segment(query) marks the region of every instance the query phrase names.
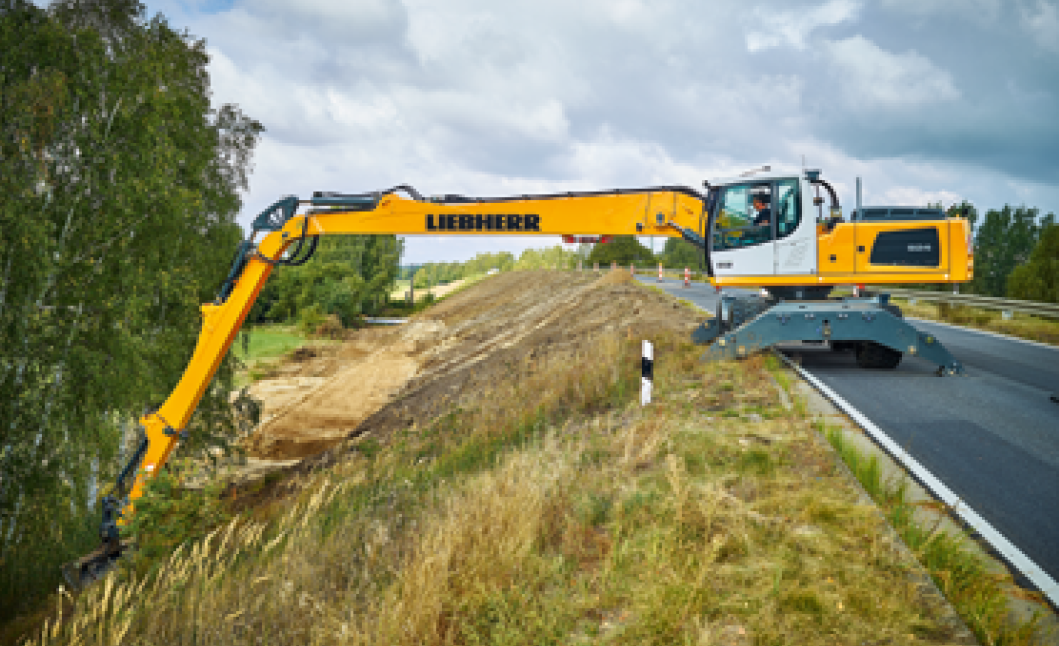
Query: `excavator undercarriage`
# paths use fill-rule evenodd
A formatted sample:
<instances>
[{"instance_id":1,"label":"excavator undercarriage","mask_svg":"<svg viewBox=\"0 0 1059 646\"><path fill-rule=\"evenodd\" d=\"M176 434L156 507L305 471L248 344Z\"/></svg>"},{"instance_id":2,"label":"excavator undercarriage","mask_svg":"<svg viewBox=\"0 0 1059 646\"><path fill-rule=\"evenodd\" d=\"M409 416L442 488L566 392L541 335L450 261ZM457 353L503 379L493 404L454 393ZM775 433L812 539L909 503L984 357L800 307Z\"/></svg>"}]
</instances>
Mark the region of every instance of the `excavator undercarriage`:
<instances>
[{"instance_id":1,"label":"excavator undercarriage","mask_svg":"<svg viewBox=\"0 0 1059 646\"><path fill-rule=\"evenodd\" d=\"M707 360L740 359L781 344L795 342L814 344L830 343L832 349L838 351L854 351L858 367L873 369L894 369L901 361L904 354L920 357L935 364L938 376L962 374L963 367L934 336L919 331L903 319L900 309L888 302L888 294L879 294L871 297L847 297L823 300L780 300L770 296L722 296L718 304L716 315L702 324L693 334L693 341L699 344L710 344L703 358Z\"/></svg>"}]
</instances>

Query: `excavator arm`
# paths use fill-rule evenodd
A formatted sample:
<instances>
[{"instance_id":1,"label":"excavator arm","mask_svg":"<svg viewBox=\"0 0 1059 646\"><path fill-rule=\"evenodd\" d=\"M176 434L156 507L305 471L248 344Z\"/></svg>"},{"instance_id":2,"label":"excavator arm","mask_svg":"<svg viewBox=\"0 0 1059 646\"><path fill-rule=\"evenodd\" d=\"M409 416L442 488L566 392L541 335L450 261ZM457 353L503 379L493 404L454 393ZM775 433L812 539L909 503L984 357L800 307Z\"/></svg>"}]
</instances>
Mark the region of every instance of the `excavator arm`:
<instances>
[{"instance_id":1,"label":"excavator arm","mask_svg":"<svg viewBox=\"0 0 1059 646\"><path fill-rule=\"evenodd\" d=\"M449 195L427 199L410 187L402 186L384 191L358 194L315 193L310 201L286 196L256 217L250 238L239 245L232 267L215 301L202 305L202 326L195 350L180 380L162 406L139 419L143 431L136 450L102 504L101 548L64 568L64 575L71 587L80 587L102 576L128 545L120 539L120 526L128 522L147 482L166 464L211 380L272 271L278 266L302 264L310 258L319 236L348 234L449 235L572 234L681 236L705 249L702 234L705 227L705 196L687 187L673 187L484 198ZM296 213L302 205L311 207L305 214ZM254 243L259 233L265 234L260 243Z\"/></svg>"}]
</instances>

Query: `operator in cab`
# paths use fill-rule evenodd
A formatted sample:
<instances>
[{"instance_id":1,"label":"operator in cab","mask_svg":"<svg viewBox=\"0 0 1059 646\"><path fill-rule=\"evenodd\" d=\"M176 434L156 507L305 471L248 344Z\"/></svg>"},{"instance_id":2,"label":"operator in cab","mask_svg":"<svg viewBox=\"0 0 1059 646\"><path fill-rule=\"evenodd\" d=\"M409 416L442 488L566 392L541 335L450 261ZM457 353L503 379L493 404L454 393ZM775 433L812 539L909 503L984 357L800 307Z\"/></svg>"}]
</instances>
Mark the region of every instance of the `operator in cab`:
<instances>
[{"instance_id":1,"label":"operator in cab","mask_svg":"<svg viewBox=\"0 0 1059 646\"><path fill-rule=\"evenodd\" d=\"M769 227L771 223L771 211L769 207L769 196L764 194L755 194L752 199L753 207L757 213L753 223L754 226L760 226Z\"/></svg>"}]
</instances>

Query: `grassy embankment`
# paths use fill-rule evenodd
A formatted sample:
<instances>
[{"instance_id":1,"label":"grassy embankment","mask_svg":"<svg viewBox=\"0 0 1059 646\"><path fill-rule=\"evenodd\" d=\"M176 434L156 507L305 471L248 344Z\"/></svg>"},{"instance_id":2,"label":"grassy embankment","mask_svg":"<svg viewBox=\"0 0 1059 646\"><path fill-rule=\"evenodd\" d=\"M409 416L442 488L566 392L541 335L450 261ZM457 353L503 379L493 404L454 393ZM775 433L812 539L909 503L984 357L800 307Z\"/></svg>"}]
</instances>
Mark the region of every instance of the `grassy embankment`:
<instances>
[{"instance_id":1,"label":"grassy embankment","mask_svg":"<svg viewBox=\"0 0 1059 646\"><path fill-rule=\"evenodd\" d=\"M1059 345L1059 320L1046 318L1015 312L1010 320L1004 320L1002 311L918 300L913 305L908 298L890 298L891 302L901 308L905 317L935 321L992 332L1053 345ZM847 287L835 290L834 295L850 295L853 291ZM886 291L880 287L875 291Z\"/></svg>"},{"instance_id":2,"label":"grassy embankment","mask_svg":"<svg viewBox=\"0 0 1059 646\"><path fill-rule=\"evenodd\" d=\"M993 332L1053 345L1059 345L1059 320L1045 318L1014 312L1011 319L1005 320L1001 311L921 301L911 304L908 299L895 298L891 300L901 308L906 317L911 317L937 321Z\"/></svg>"},{"instance_id":3,"label":"grassy embankment","mask_svg":"<svg viewBox=\"0 0 1059 646\"><path fill-rule=\"evenodd\" d=\"M781 644L887 643L952 643L953 632L910 574L913 565L893 546L873 506L862 504L801 406L783 407L774 379L786 378L771 358L704 366L684 340L657 338L656 402L645 409L634 403L639 388L638 341L614 335L601 339L593 353L570 360L512 365L510 379L420 428L412 428L384 443L366 440L343 463L303 479L299 495L258 505L201 541L186 545L169 558L114 577L82 594L74 620L53 624L42 643L314 643L414 644L471 643ZM999 584L982 573L954 539L912 528L895 522L919 557L932 565L935 580L976 625L982 643L1028 644L1024 632L1003 628L994 590ZM871 463L853 469L875 488L890 519L910 517L898 490L880 484Z\"/></svg>"}]
</instances>

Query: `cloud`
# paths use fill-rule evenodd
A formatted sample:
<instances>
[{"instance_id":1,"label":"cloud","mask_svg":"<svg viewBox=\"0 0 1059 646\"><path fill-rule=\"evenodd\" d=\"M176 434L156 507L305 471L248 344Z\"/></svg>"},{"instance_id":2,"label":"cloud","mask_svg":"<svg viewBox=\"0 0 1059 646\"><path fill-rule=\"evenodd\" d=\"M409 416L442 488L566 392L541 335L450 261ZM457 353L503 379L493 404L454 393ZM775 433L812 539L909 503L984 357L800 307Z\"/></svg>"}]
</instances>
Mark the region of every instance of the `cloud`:
<instances>
[{"instance_id":1,"label":"cloud","mask_svg":"<svg viewBox=\"0 0 1059 646\"><path fill-rule=\"evenodd\" d=\"M833 26L855 21L860 11L861 3L853 0L829 0L827 3L807 9L800 7L784 11L758 7L752 13L753 19L747 30L746 45L749 52L757 52L772 48L788 46L800 50L806 49L812 32L821 27Z\"/></svg>"},{"instance_id":2,"label":"cloud","mask_svg":"<svg viewBox=\"0 0 1059 646\"><path fill-rule=\"evenodd\" d=\"M1039 46L1054 53L1059 53L1059 9L1056 5L1044 0L1037 0L1036 5L1032 8L1020 6L1022 25L1031 35Z\"/></svg>"},{"instance_id":3,"label":"cloud","mask_svg":"<svg viewBox=\"0 0 1059 646\"><path fill-rule=\"evenodd\" d=\"M1046 45L1056 0L879 0L710 0L505 0L389 0L286 2L279 0L147 0L149 11L162 11L177 25L207 38L214 103L234 102L268 128L255 155L242 223L286 193L306 196L314 190L367 191L409 182L422 192L485 195L676 184L693 186L764 164L800 164L802 154L837 185L848 207L857 175L863 176L868 203L912 202L965 197L986 208L1017 199L1046 210L1059 210L1059 120L1059 69ZM559 240L515 237L433 239L409 236L407 261L459 259L481 251L553 244Z\"/></svg>"},{"instance_id":4,"label":"cloud","mask_svg":"<svg viewBox=\"0 0 1059 646\"><path fill-rule=\"evenodd\" d=\"M847 104L850 108L857 109L877 107L905 110L921 108L926 105L959 99L961 95L948 72L937 67L927 58L911 50L901 54L892 54L860 35L830 43L827 49L831 64L840 76Z\"/></svg>"},{"instance_id":5,"label":"cloud","mask_svg":"<svg viewBox=\"0 0 1059 646\"><path fill-rule=\"evenodd\" d=\"M897 206L921 206L940 203L945 208L961 201L960 195L954 192L945 190L925 190L919 187L907 186L894 186L885 190L883 194L886 205Z\"/></svg>"}]
</instances>

